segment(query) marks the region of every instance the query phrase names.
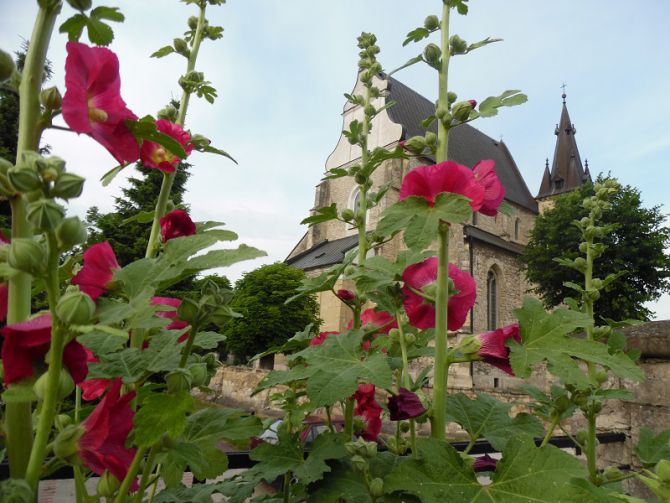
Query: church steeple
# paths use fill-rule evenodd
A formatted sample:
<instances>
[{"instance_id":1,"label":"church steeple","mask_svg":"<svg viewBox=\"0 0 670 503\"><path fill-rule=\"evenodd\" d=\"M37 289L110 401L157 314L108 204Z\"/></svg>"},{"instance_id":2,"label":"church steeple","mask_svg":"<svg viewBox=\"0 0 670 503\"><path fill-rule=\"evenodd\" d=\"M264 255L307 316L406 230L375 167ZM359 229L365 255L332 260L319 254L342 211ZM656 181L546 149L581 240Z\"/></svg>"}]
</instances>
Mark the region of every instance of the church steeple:
<instances>
[{"instance_id":1,"label":"church steeple","mask_svg":"<svg viewBox=\"0 0 670 503\"><path fill-rule=\"evenodd\" d=\"M584 170L575 138L576 130L570 119L565 99L566 99L565 89L562 95L563 102L560 122L556 125L555 132L557 138L552 165L550 171L547 161L543 178L537 198L543 198L567 192L575 189L591 179L588 169Z\"/></svg>"}]
</instances>

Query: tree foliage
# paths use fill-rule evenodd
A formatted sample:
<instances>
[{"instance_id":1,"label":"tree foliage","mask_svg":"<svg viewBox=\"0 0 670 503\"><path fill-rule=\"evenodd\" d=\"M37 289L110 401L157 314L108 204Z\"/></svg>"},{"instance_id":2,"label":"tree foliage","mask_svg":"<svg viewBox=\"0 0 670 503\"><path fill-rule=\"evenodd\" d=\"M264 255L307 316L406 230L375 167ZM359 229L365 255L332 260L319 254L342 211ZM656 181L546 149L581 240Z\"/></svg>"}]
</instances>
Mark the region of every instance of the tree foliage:
<instances>
[{"instance_id":1,"label":"tree foliage","mask_svg":"<svg viewBox=\"0 0 670 503\"><path fill-rule=\"evenodd\" d=\"M603 317L617 320L628 319L648 320L652 313L644 304L656 299L664 292L670 291L670 257L663 252L670 244L670 229L664 225L665 219L660 207L644 208L639 190L627 184L613 199L611 209L603 215L603 224L612 224L612 230L601 239L607 247L603 255L596 260L596 277L604 278L609 274L622 273L620 277L602 291L595 305L596 311ZM575 259L579 254L580 230L571 223L586 216L589 211L580 205L583 199L594 194L594 184L588 183L578 189L555 199L555 205L537 218L522 259L525 265L528 280L536 285L535 291L549 308L558 305L566 298L574 295L574 291L564 285L565 281L581 283L581 273L572 269L558 265L553 258ZM610 178L599 175L598 182Z\"/></svg>"},{"instance_id":2,"label":"tree foliage","mask_svg":"<svg viewBox=\"0 0 670 503\"><path fill-rule=\"evenodd\" d=\"M246 361L251 357L274 346L278 346L310 323L317 325L321 322L318 317L318 304L313 296L305 295L286 305L285 301L296 294L304 275L302 270L280 263L263 266L246 274L236 282L231 308L241 314L242 318L232 319L227 325L224 333L227 337L227 346L239 361Z\"/></svg>"}]
</instances>

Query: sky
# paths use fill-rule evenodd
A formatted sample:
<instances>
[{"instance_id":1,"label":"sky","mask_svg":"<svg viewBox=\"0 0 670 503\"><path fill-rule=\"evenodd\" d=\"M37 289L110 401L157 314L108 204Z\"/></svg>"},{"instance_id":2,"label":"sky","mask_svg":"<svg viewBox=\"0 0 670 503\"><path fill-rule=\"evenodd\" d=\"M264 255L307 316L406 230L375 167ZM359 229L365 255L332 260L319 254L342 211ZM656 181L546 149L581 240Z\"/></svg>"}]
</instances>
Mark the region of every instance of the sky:
<instances>
[{"instance_id":1,"label":"sky","mask_svg":"<svg viewBox=\"0 0 670 503\"><path fill-rule=\"evenodd\" d=\"M186 195L194 220L219 220L240 235L240 241L267 251L267 258L241 263L222 271L233 280L263 264L284 259L306 230L300 223L314 203L314 189L323 174L325 160L337 143L342 127L343 93L351 91L356 79L356 38L363 30L376 33L381 51L379 59L386 70L396 68L421 51L423 43L401 47L406 33L421 25L426 15L441 13L441 0L230 0L225 6L208 8L209 23L225 27L223 40L203 42L197 66L219 91L214 105L192 98L185 127L211 138L212 144L231 153L240 165L210 154L194 153L189 160L193 165ZM491 36L505 40L451 60L450 87L462 99L482 99L509 89L521 89L530 99L520 107L505 109L495 118L478 120L473 125L495 139L503 137L533 194L538 190L546 158L552 158L555 141L554 128L560 117L562 84L566 84L567 102L582 160L587 158L592 173L609 172L623 183L640 189L645 207L661 206L664 213L669 213L670 103L667 96L670 68L667 61L670 1L650 0L639 4L624 0L563 1L511 0L471 0L468 16L453 16L451 30L470 43ZM108 1L93 5L119 6L127 21L114 25L116 37L110 48L119 55L123 98L136 115L155 114L169 99L182 95L176 79L185 71L185 59L175 54L158 60L148 56L186 30L187 17L197 14L195 7L174 0ZM68 164L68 169L87 178L84 195L70 204L70 213L82 216L92 204L107 212L133 169L129 168L107 187L102 187L98 179L115 165L114 159L89 137L49 129L43 137ZM31 32L36 10L36 0L0 0L0 48L13 52ZM437 96L437 75L425 65L417 65L397 73L396 77L431 100ZM66 35L55 32L48 52L55 72L51 82L63 91ZM670 319L670 295L666 295L651 306L658 319ZM58 24L75 12L65 4Z\"/></svg>"}]
</instances>

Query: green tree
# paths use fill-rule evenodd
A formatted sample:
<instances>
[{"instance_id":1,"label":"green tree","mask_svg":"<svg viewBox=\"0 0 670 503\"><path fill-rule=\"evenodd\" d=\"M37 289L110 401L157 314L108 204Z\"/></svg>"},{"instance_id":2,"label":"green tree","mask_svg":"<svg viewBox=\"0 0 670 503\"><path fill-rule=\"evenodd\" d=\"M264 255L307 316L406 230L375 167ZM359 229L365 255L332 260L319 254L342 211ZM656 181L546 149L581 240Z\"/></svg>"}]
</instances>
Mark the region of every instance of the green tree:
<instances>
[{"instance_id":1,"label":"green tree","mask_svg":"<svg viewBox=\"0 0 670 503\"><path fill-rule=\"evenodd\" d=\"M665 218L660 207L643 208L639 190L628 185L623 186L612 202L612 208L603 215L603 224L612 224L612 231L600 239L607 247L603 255L596 260L595 277L603 278L612 273L622 275L602 291L595 305L596 310L602 317L616 320L631 319L648 320L653 313L643 305L647 302L655 300L664 292L670 291L670 257L663 252L670 244L670 229L664 226ZM576 292L565 286L565 282L580 283L580 273L572 269L558 265L553 258L575 259L579 254L580 232L572 222L586 216L588 212L581 204L583 199L594 194L594 186L589 182L579 189L556 198L554 207L538 217L530 236L530 240L522 256L528 280L537 286L534 290L542 299L548 308L558 305L567 297L574 297ZM599 174L598 182L609 178Z\"/></svg>"},{"instance_id":2,"label":"green tree","mask_svg":"<svg viewBox=\"0 0 670 503\"><path fill-rule=\"evenodd\" d=\"M104 241L109 241L116 254L119 263L123 266L140 258L144 257L151 229L151 221L138 221L136 218L140 212L153 212L160 191L163 175L160 170L143 167L140 163L135 166L141 177L129 177L129 187L122 189L123 197L115 197L115 211L108 213L100 213L98 207L94 206L87 211L87 220L89 235L87 246ZM174 205L184 206L185 183L190 175L188 169L189 165L185 163L180 163L177 169L171 196Z\"/></svg>"},{"instance_id":3,"label":"green tree","mask_svg":"<svg viewBox=\"0 0 670 503\"><path fill-rule=\"evenodd\" d=\"M231 308L244 317L231 319L227 324L224 333L227 337L226 343L228 350L232 352L238 361L246 362L252 356L272 347L280 345L311 322L318 326L321 321L318 317L319 308L314 296L304 296L286 305L286 300L296 294L305 274L302 270L280 263L273 263L244 274L236 283Z\"/></svg>"}]
</instances>

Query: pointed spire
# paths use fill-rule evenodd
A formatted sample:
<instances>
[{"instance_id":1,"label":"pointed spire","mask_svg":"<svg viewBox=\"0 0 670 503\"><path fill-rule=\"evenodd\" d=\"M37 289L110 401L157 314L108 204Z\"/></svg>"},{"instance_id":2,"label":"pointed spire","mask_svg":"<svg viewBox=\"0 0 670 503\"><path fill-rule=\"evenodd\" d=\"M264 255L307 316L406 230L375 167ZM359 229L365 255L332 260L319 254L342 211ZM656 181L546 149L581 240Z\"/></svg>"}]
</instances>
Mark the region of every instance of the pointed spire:
<instances>
[{"instance_id":1,"label":"pointed spire","mask_svg":"<svg viewBox=\"0 0 670 503\"><path fill-rule=\"evenodd\" d=\"M547 163L542 183L537 197L542 198L572 190L582 185L586 180L590 179L590 174L584 170L575 138L576 129L570 119L566 104L565 84L563 84L562 103L562 108L560 120L555 129L556 143L552 165L550 171Z\"/></svg>"}]
</instances>

